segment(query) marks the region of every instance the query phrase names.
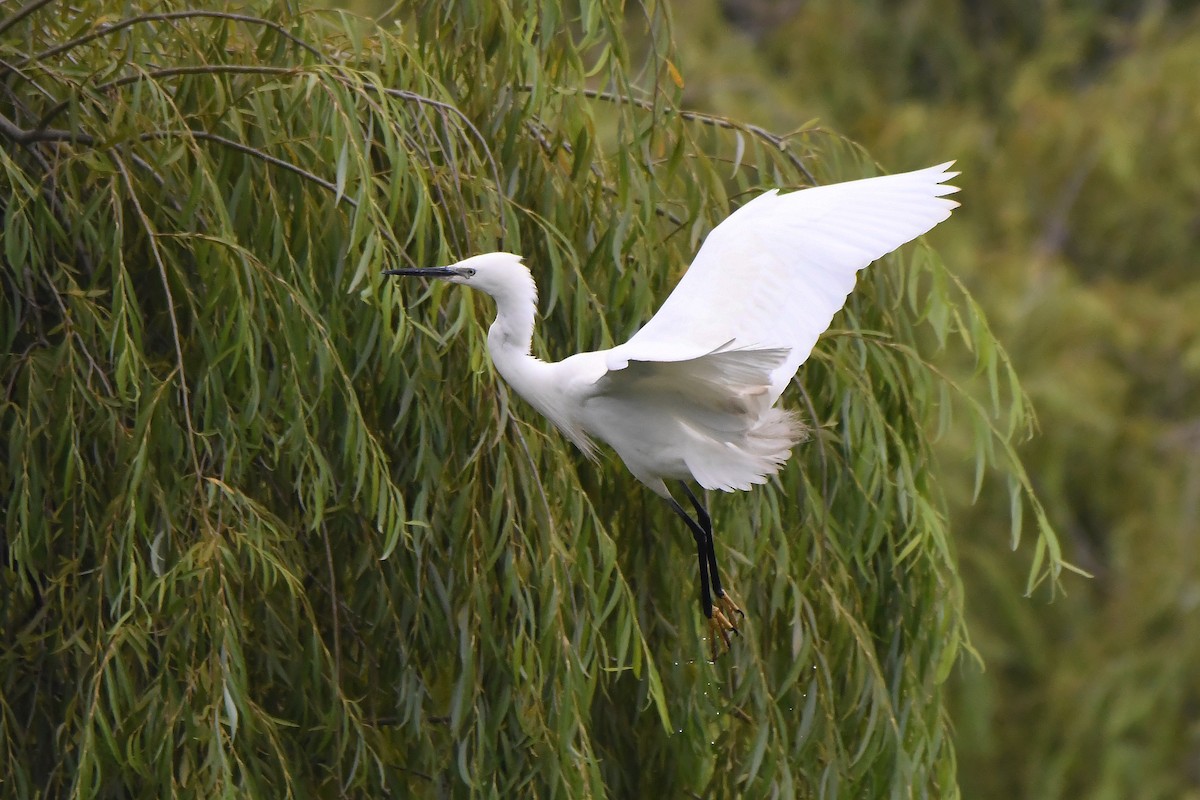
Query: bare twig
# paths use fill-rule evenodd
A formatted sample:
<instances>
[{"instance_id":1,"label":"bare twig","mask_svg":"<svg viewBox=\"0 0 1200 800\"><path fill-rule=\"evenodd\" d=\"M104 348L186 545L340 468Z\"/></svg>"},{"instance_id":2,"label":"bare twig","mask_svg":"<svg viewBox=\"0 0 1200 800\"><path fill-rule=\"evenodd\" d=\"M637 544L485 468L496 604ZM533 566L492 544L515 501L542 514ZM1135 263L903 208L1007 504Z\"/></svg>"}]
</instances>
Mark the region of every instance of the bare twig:
<instances>
[{"instance_id":1,"label":"bare twig","mask_svg":"<svg viewBox=\"0 0 1200 800\"><path fill-rule=\"evenodd\" d=\"M0 135L22 146L40 142L69 142L87 144L95 144L95 138L84 134L77 134L70 131L59 129L30 130L22 129L4 115L0 113Z\"/></svg>"}]
</instances>

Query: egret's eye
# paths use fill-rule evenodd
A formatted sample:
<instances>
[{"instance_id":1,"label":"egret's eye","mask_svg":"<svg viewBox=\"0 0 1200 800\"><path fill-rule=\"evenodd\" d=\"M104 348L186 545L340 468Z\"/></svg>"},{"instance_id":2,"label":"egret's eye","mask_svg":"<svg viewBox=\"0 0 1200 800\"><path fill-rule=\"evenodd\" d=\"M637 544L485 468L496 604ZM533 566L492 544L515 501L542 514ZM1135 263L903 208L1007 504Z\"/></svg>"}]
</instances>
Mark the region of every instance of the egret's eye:
<instances>
[{"instance_id":1,"label":"egret's eye","mask_svg":"<svg viewBox=\"0 0 1200 800\"><path fill-rule=\"evenodd\" d=\"M472 268L463 268L463 272L464 276L469 278L474 276L476 273L476 269Z\"/></svg>"}]
</instances>

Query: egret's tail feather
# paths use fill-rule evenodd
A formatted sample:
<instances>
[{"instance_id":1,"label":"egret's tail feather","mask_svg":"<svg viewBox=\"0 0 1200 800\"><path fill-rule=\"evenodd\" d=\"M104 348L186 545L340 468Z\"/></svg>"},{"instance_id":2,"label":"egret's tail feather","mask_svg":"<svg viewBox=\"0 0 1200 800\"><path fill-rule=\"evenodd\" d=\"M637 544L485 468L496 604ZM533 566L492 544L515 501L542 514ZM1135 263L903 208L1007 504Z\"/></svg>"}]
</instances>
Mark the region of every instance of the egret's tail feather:
<instances>
[{"instance_id":1,"label":"egret's tail feather","mask_svg":"<svg viewBox=\"0 0 1200 800\"><path fill-rule=\"evenodd\" d=\"M687 420L692 437L685 461L695 480L704 488L728 491L749 489L751 485L764 483L781 468L790 456L792 447L806 437L807 429L795 412L770 406L770 373L788 356L785 349L728 347L692 362L692 377L705 385L706 391L693 392L697 402Z\"/></svg>"},{"instance_id":2,"label":"egret's tail feather","mask_svg":"<svg viewBox=\"0 0 1200 800\"><path fill-rule=\"evenodd\" d=\"M662 477L692 478L706 489L743 490L764 482L787 461L792 447L805 437L806 429L794 412L772 407L771 374L789 356L786 348L737 347L730 343L699 357L676 361L627 361L621 369L609 371L597 385L599 390L591 402L595 415L588 429L611 444L636 476L663 494ZM617 429L619 420L620 429L635 432L627 437L605 437L605 432ZM660 442L669 442L669 449L664 451Z\"/></svg>"},{"instance_id":3,"label":"egret's tail feather","mask_svg":"<svg viewBox=\"0 0 1200 800\"><path fill-rule=\"evenodd\" d=\"M778 408L768 408L742 433L735 437L723 436L721 431L692 427L691 445L685 461L694 479L704 488L728 491L749 489L752 485L764 483L786 463L794 446L808 437L808 428L794 411Z\"/></svg>"}]
</instances>

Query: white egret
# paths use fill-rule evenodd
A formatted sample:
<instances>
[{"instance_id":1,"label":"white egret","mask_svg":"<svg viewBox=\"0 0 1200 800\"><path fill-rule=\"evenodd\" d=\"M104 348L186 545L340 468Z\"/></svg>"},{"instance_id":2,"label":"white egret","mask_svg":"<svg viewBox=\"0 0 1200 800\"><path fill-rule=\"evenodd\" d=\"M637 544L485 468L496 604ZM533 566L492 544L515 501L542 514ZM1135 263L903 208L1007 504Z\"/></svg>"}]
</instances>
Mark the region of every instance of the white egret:
<instances>
[{"instance_id":1,"label":"white egret","mask_svg":"<svg viewBox=\"0 0 1200 800\"><path fill-rule=\"evenodd\" d=\"M510 386L592 459L596 456L593 437L610 445L637 479L664 498L689 527L697 545L701 606L710 626L713 659L719 655L718 640L728 649L735 617L745 617L719 580L710 516L686 482L693 481L705 489L744 490L765 482L780 469L806 430L795 414L775 404L854 286L860 269L946 220L957 203L944 197L958 189L943 183L957 175L948 163L917 171L821 186L784 194L771 190L751 200L711 231L686 273L658 311L627 343L549 363L530 355L537 296L535 283L518 255L500 252L474 256L447 267L387 270L384 274L434 277L481 290L493 297L498 312L488 334L488 349L497 370ZM673 498L665 481L678 479L695 512L694 518Z\"/></svg>"}]
</instances>

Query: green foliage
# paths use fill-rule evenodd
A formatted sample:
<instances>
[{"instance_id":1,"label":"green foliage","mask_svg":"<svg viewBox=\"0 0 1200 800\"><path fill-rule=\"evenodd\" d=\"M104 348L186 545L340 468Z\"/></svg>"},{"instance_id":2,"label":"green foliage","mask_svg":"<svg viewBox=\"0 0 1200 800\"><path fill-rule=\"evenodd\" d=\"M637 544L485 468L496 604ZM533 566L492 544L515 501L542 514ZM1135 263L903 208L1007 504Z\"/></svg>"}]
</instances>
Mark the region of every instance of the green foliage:
<instances>
[{"instance_id":1,"label":"green foliage","mask_svg":"<svg viewBox=\"0 0 1200 800\"><path fill-rule=\"evenodd\" d=\"M929 237L975 292L1018 367L1039 415L1040 435L1022 449L1024 462L1071 559L1096 577L1064 582L1068 593L1051 604L1014 601L1022 567L1000 544L1009 526L1009 498L992 482L971 509L972 475L946 474L962 557L972 637L988 670L968 666L956 678L956 735L964 796L983 798L1198 797L1196 711L1200 696L1200 548L1200 438L1200 317L1195 313L1199 194L1200 20L1194 3L1082 2L964 4L929 2L849 4L814 0L749 43L715 17L678 16L679 63L688 81L688 104L771 120L819 118L861 140L880 159L899 168L956 155L963 170L963 208ZM963 443L952 435L941 442L960 452Z\"/></svg>"},{"instance_id":2,"label":"green foliage","mask_svg":"<svg viewBox=\"0 0 1200 800\"><path fill-rule=\"evenodd\" d=\"M497 381L484 352L485 300L380 280L385 266L440 263L499 245L525 255L542 287L540 349L552 358L623 339L654 311L708 229L748 192L873 172L856 147L816 129L784 139L732 120L682 112L664 9L648 3L644 63L623 38L624 12L607 4L412 3L378 28L341 15L265 4L249 12L47 4L37 0L0 17L4 91L0 98L4 286L0 493L5 498L0 581L0 787L12 797L568 796L955 796L955 760L941 687L966 642L960 582L933 450L957 403L978 475L991 466L1006 473L1017 510L1030 496L1010 442L1028 429L1026 400L977 306L929 251L912 247L867 272L848 310L805 367L792 401L807 411L816 432L774 486L714 502L722 556L750 618L733 652L715 666L705 663L688 536L617 464L589 465ZM952 341L965 344L986 399L976 400L929 361ZM1057 544L1034 500L1036 578L1058 576Z\"/></svg>"}]
</instances>

